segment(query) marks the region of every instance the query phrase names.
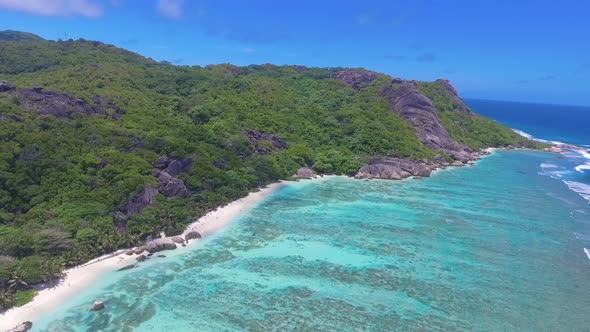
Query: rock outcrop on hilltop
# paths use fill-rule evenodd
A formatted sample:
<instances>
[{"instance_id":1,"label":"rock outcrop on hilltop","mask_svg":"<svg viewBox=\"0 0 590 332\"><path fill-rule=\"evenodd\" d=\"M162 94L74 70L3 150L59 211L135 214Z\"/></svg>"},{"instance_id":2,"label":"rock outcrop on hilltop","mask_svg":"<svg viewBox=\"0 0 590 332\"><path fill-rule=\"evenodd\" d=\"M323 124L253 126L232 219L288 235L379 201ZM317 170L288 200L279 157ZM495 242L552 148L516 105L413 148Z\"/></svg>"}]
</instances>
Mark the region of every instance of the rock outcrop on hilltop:
<instances>
[{"instance_id":1,"label":"rock outcrop on hilltop","mask_svg":"<svg viewBox=\"0 0 590 332\"><path fill-rule=\"evenodd\" d=\"M11 85L5 81L0 81L0 93L7 93L17 98L26 110L30 112L34 112L40 115L49 115L61 118L71 118L73 114L79 114L91 116L98 116L106 118L110 117L114 119L118 119L121 113L120 108L111 101L98 96L94 97L91 104L81 99L66 94L53 91L46 91L41 87L34 87L31 89L18 89Z\"/></svg>"},{"instance_id":2,"label":"rock outcrop on hilltop","mask_svg":"<svg viewBox=\"0 0 590 332\"><path fill-rule=\"evenodd\" d=\"M449 94L453 101L454 109L464 114L473 115L473 113L465 104L458 94L454 87L450 84L449 80L439 79L434 82L438 84Z\"/></svg>"},{"instance_id":3,"label":"rock outcrop on hilltop","mask_svg":"<svg viewBox=\"0 0 590 332\"><path fill-rule=\"evenodd\" d=\"M338 71L331 75L332 78L339 80L345 83L357 91L371 84L378 77L377 73L361 69L346 69L344 70Z\"/></svg>"}]
</instances>

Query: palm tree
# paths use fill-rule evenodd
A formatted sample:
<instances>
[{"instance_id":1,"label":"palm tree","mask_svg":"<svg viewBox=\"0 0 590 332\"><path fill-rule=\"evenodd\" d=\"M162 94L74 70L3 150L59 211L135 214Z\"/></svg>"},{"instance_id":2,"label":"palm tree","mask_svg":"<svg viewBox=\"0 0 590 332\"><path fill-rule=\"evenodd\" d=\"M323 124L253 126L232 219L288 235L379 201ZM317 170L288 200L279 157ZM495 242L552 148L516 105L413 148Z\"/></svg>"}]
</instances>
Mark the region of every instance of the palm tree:
<instances>
[{"instance_id":1,"label":"palm tree","mask_svg":"<svg viewBox=\"0 0 590 332\"><path fill-rule=\"evenodd\" d=\"M29 285L25 282L21 272L19 271L18 271L14 273L13 274L8 282L8 291L13 292L17 290L21 287L28 287Z\"/></svg>"}]
</instances>

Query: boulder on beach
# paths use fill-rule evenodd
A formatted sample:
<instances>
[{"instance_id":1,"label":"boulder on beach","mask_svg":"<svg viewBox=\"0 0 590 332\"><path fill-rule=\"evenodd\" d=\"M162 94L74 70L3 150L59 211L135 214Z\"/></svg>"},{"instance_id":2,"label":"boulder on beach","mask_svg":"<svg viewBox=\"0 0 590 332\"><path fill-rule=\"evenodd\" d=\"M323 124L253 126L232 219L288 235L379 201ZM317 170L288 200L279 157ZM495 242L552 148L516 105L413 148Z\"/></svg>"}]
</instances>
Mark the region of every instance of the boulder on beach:
<instances>
[{"instance_id":1,"label":"boulder on beach","mask_svg":"<svg viewBox=\"0 0 590 332\"><path fill-rule=\"evenodd\" d=\"M125 253L126 255L130 255L129 256L134 254L135 252L134 250L128 249L130 250L126 250Z\"/></svg>"},{"instance_id":2,"label":"boulder on beach","mask_svg":"<svg viewBox=\"0 0 590 332\"><path fill-rule=\"evenodd\" d=\"M199 239L201 238L201 234L199 232L195 231L190 231L185 234L185 240Z\"/></svg>"},{"instance_id":3,"label":"boulder on beach","mask_svg":"<svg viewBox=\"0 0 590 332\"><path fill-rule=\"evenodd\" d=\"M145 251L147 250L146 246L141 246L137 248L134 251L135 254L137 255L141 254Z\"/></svg>"},{"instance_id":4,"label":"boulder on beach","mask_svg":"<svg viewBox=\"0 0 590 332\"><path fill-rule=\"evenodd\" d=\"M147 243L146 248L148 252L153 253L158 252L164 250L169 250L176 249L177 247L176 243L169 238L160 238L151 241Z\"/></svg>"},{"instance_id":5,"label":"boulder on beach","mask_svg":"<svg viewBox=\"0 0 590 332\"><path fill-rule=\"evenodd\" d=\"M146 256L142 254L138 256L137 255L136 259L138 262L142 262L146 260Z\"/></svg>"},{"instance_id":6,"label":"boulder on beach","mask_svg":"<svg viewBox=\"0 0 590 332\"><path fill-rule=\"evenodd\" d=\"M306 167L302 167L298 169L296 174L292 177L294 178L299 179L308 179L313 177L314 175L314 173L312 169Z\"/></svg>"},{"instance_id":7,"label":"boulder on beach","mask_svg":"<svg viewBox=\"0 0 590 332\"><path fill-rule=\"evenodd\" d=\"M184 244L184 242L185 242L183 238L179 236L175 236L170 239L176 243L180 244Z\"/></svg>"},{"instance_id":8,"label":"boulder on beach","mask_svg":"<svg viewBox=\"0 0 590 332\"><path fill-rule=\"evenodd\" d=\"M22 323L13 328L6 331L7 332L24 332L29 331L32 327L33 323L29 321L26 321Z\"/></svg>"},{"instance_id":9,"label":"boulder on beach","mask_svg":"<svg viewBox=\"0 0 590 332\"><path fill-rule=\"evenodd\" d=\"M97 311L101 310L105 308L104 304L101 300L97 299L93 304L89 310L92 311Z\"/></svg>"}]
</instances>

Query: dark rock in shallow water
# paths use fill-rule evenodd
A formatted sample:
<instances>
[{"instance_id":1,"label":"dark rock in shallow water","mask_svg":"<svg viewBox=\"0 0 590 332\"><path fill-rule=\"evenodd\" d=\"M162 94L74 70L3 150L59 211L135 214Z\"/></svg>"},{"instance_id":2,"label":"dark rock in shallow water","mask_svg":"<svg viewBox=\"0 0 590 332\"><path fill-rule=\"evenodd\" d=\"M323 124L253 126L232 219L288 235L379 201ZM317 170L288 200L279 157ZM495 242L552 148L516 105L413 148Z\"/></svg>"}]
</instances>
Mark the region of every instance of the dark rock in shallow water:
<instances>
[{"instance_id":1,"label":"dark rock in shallow water","mask_svg":"<svg viewBox=\"0 0 590 332\"><path fill-rule=\"evenodd\" d=\"M93 304L89 310L92 311L97 311L101 310L105 308L104 303L100 300L97 299Z\"/></svg>"},{"instance_id":2,"label":"dark rock in shallow water","mask_svg":"<svg viewBox=\"0 0 590 332\"><path fill-rule=\"evenodd\" d=\"M146 260L146 256L142 254L138 256L137 255L136 259L138 262L142 262Z\"/></svg>"},{"instance_id":3,"label":"dark rock in shallow water","mask_svg":"<svg viewBox=\"0 0 590 332\"><path fill-rule=\"evenodd\" d=\"M147 243L146 247L147 247L148 252L153 253L158 252L164 250L169 250L176 249L177 247L175 242L168 238L160 238L151 241Z\"/></svg>"},{"instance_id":4,"label":"dark rock in shallow water","mask_svg":"<svg viewBox=\"0 0 590 332\"><path fill-rule=\"evenodd\" d=\"M28 331L32 328L33 324L33 323L29 321L26 321L22 323L11 329L4 331L7 332L24 332Z\"/></svg>"},{"instance_id":5,"label":"dark rock in shallow water","mask_svg":"<svg viewBox=\"0 0 590 332\"><path fill-rule=\"evenodd\" d=\"M199 239L201 238L201 234L195 231L190 231L185 234L185 240Z\"/></svg>"},{"instance_id":6,"label":"dark rock in shallow water","mask_svg":"<svg viewBox=\"0 0 590 332\"><path fill-rule=\"evenodd\" d=\"M168 256L165 255L157 255L158 258L164 258Z\"/></svg>"},{"instance_id":7,"label":"dark rock in shallow water","mask_svg":"<svg viewBox=\"0 0 590 332\"><path fill-rule=\"evenodd\" d=\"M137 265L135 264L130 264L118 269L117 271L122 271L132 269L137 267Z\"/></svg>"}]
</instances>

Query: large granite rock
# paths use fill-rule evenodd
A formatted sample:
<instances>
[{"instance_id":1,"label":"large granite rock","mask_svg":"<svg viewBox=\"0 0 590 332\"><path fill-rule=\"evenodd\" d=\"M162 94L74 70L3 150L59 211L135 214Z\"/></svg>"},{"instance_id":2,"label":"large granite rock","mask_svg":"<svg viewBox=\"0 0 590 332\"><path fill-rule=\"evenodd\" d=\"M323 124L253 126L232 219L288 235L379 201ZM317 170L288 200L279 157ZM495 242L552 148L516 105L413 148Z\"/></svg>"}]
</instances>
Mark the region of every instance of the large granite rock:
<instances>
[{"instance_id":1,"label":"large granite rock","mask_svg":"<svg viewBox=\"0 0 590 332\"><path fill-rule=\"evenodd\" d=\"M192 194L185 185L183 181L175 177L180 174L189 172L192 164L192 159L185 157L178 159L173 159L166 155L163 155L157 162L151 173L158 178L158 191L167 197L188 197Z\"/></svg>"},{"instance_id":2,"label":"large granite rock","mask_svg":"<svg viewBox=\"0 0 590 332\"><path fill-rule=\"evenodd\" d=\"M346 69L344 70L338 71L331 75L331 78L339 80L345 83L357 91L369 85L378 77L377 73L361 69Z\"/></svg>"},{"instance_id":3,"label":"large granite rock","mask_svg":"<svg viewBox=\"0 0 590 332\"><path fill-rule=\"evenodd\" d=\"M165 171L161 171L158 176L158 191L167 197L181 197L185 198L191 196L190 192L182 180L171 176L170 174Z\"/></svg>"},{"instance_id":4,"label":"large granite rock","mask_svg":"<svg viewBox=\"0 0 590 332\"><path fill-rule=\"evenodd\" d=\"M308 179L313 177L314 175L314 173L312 169L306 167L302 167L298 169L297 172L294 176L294 178L299 179Z\"/></svg>"},{"instance_id":5,"label":"large granite rock","mask_svg":"<svg viewBox=\"0 0 590 332\"><path fill-rule=\"evenodd\" d=\"M7 332L24 332L28 331L32 328L33 324L33 323L29 321L26 321L22 323L11 329L4 331Z\"/></svg>"},{"instance_id":6,"label":"large granite rock","mask_svg":"<svg viewBox=\"0 0 590 332\"><path fill-rule=\"evenodd\" d=\"M119 118L121 113L120 108L111 101L98 96L94 97L90 103L84 100L65 94L53 91L46 91L41 87L34 87L31 89L16 89L4 81L0 85L0 92L8 93L16 97L27 111L31 112L35 112L40 115L49 115L61 118L71 118L73 114L80 114L92 116L111 117L115 119Z\"/></svg>"},{"instance_id":7,"label":"large granite rock","mask_svg":"<svg viewBox=\"0 0 590 332\"><path fill-rule=\"evenodd\" d=\"M415 81L407 81L399 79L393 79L390 83L381 90L379 94L389 102L390 109L398 114L415 129L418 139L427 147L433 150L441 150L455 159L462 159L469 155L470 151L467 147L452 140L449 134L443 126L435 112L434 107L430 100L419 92Z\"/></svg>"},{"instance_id":8,"label":"large granite rock","mask_svg":"<svg viewBox=\"0 0 590 332\"><path fill-rule=\"evenodd\" d=\"M430 175L435 166L424 163L397 158L373 158L370 162L359 170L356 176L358 178L371 178L394 179L400 179L412 176L426 177Z\"/></svg>"},{"instance_id":9,"label":"large granite rock","mask_svg":"<svg viewBox=\"0 0 590 332\"><path fill-rule=\"evenodd\" d=\"M133 200L125 205L122 209L128 217L138 213L144 208L148 206L153 206L155 197L158 193L158 189L152 187L151 184L146 184L143 190L137 194Z\"/></svg>"},{"instance_id":10,"label":"large granite rock","mask_svg":"<svg viewBox=\"0 0 590 332\"><path fill-rule=\"evenodd\" d=\"M473 113L465 104L458 94L454 87L450 84L449 80L440 79L435 81L438 84L446 91L453 100L453 104L454 110L458 111L465 114L472 115Z\"/></svg>"},{"instance_id":11,"label":"large granite rock","mask_svg":"<svg viewBox=\"0 0 590 332\"><path fill-rule=\"evenodd\" d=\"M199 232L195 231L188 231L185 235L185 239L186 241L194 239L199 239L201 238L201 234Z\"/></svg>"},{"instance_id":12,"label":"large granite rock","mask_svg":"<svg viewBox=\"0 0 590 332\"><path fill-rule=\"evenodd\" d=\"M148 242L146 245L147 250L149 253L153 253L158 252L164 250L172 250L177 248L176 243L169 238L159 238Z\"/></svg>"},{"instance_id":13,"label":"large granite rock","mask_svg":"<svg viewBox=\"0 0 590 332\"><path fill-rule=\"evenodd\" d=\"M247 131L242 131L242 133L251 143L253 147L256 154L261 155L267 155L275 151L279 151L288 148L288 144L284 140L277 136L272 134L263 134L256 130L249 130Z\"/></svg>"},{"instance_id":14,"label":"large granite rock","mask_svg":"<svg viewBox=\"0 0 590 332\"><path fill-rule=\"evenodd\" d=\"M15 87L10 84L9 82L2 80L0 80L0 92L5 92L13 90L15 90Z\"/></svg>"}]
</instances>

